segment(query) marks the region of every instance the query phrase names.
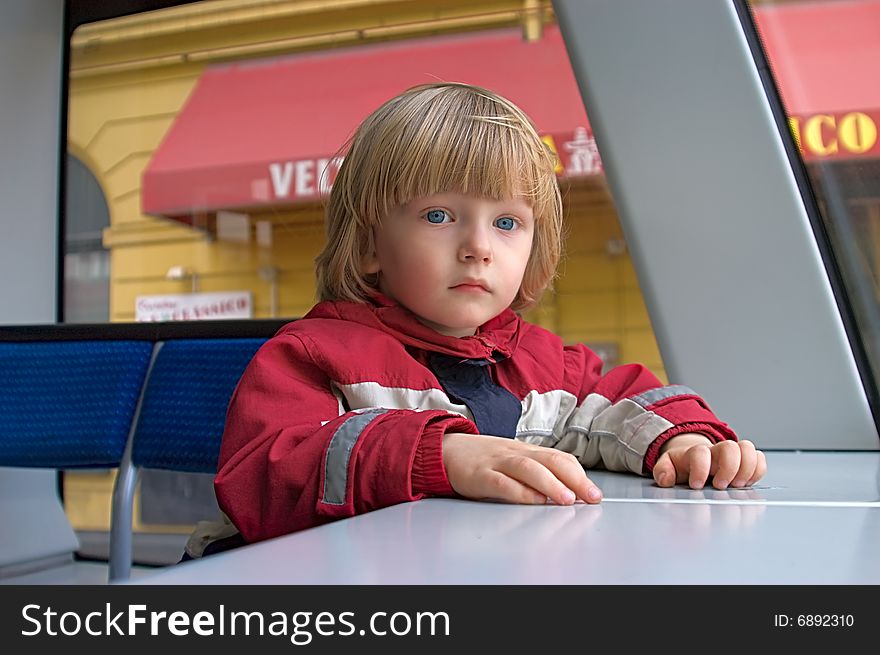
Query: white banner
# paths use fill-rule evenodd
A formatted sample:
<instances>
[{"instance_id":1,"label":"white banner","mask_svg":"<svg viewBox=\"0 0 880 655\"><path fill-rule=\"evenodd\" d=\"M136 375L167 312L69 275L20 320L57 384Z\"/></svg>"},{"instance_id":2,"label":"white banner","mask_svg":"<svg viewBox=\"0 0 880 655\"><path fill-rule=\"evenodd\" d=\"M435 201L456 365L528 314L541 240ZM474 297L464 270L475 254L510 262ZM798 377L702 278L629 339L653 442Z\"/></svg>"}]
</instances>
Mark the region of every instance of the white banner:
<instances>
[{"instance_id":1,"label":"white banner","mask_svg":"<svg viewBox=\"0 0 880 655\"><path fill-rule=\"evenodd\" d=\"M224 292L155 295L143 295L136 298L135 321L140 322L208 320L252 318L253 311L251 291L230 291Z\"/></svg>"}]
</instances>

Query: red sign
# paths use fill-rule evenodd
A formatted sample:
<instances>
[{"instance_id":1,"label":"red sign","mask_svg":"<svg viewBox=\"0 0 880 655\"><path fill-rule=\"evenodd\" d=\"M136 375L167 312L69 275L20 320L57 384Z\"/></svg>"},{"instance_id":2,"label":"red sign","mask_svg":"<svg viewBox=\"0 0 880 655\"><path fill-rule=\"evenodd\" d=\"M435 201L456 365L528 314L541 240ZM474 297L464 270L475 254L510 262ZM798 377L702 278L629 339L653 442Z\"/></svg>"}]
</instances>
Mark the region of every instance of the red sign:
<instances>
[{"instance_id":1,"label":"red sign","mask_svg":"<svg viewBox=\"0 0 880 655\"><path fill-rule=\"evenodd\" d=\"M564 178L597 175L604 172L597 145L591 131L588 127L580 126L575 128L574 132L542 136L542 140L557 154L559 161L556 171L557 175Z\"/></svg>"}]
</instances>

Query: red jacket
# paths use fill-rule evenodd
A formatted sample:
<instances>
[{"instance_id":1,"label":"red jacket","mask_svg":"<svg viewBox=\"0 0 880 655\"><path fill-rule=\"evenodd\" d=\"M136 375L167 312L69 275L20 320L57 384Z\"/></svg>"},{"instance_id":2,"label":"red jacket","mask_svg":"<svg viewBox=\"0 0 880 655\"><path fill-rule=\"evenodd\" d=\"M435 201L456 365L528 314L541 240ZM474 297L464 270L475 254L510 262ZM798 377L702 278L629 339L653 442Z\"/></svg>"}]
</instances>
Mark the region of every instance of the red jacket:
<instances>
[{"instance_id":1,"label":"red jacket","mask_svg":"<svg viewBox=\"0 0 880 655\"><path fill-rule=\"evenodd\" d=\"M441 461L441 436L446 432L479 433L477 423L498 425L491 399L504 397L507 415L514 412L510 425L517 439L574 453L585 466L649 474L664 440L680 432L699 431L715 441L737 438L731 429L716 417L703 400L684 386L664 386L647 368L636 364L619 366L602 375L602 360L583 345L564 346L559 336L526 322L509 309L485 324L471 337L447 337L419 323L409 311L378 294L372 304L341 301L319 303L302 319L286 325L257 352L240 381L229 406L215 487L220 506L249 543L428 495L454 496ZM454 364L482 366L485 373L463 370L464 378L437 377L436 356Z\"/></svg>"}]
</instances>

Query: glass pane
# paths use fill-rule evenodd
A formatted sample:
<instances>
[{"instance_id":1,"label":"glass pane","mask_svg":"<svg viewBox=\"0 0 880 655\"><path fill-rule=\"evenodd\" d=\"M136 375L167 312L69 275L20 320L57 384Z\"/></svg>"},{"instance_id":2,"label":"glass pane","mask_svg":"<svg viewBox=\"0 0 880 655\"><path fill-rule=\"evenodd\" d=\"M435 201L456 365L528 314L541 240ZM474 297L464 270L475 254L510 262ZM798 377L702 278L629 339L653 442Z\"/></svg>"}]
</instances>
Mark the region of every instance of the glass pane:
<instances>
[{"instance_id":1,"label":"glass pane","mask_svg":"<svg viewBox=\"0 0 880 655\"><path fill-rule=\"evenodd\" d=\"M64 275L64 322L85 323L105 322L109 319L110 251L103 246L103 232L110 224L108 206L102 190L93 174L77 157L68 154L65 208L65 241L63 267Z\"/></svg>"},{"instance_id":2,"label":"glass pane","mask_svg":"<svg viewBox=\"0 0 880 655\"><path fill-rule=\"evenodd\" d=\"M108 319L114 322L243 317L298 317L315 303L314 259L324 244L323 204L339 166L338 151L362 119L384 101L410 86L442 79L480 84L510 98L531 116L546 142L558 152L568 234L566 254L554 287L526 318L558 333L567 342L587 342L609 366L632 361L645 364L665 381L665 372L605 178L602 165L550 1L497 0L476 2L364 3L362 9L339 11L330 3L230 1L202 2L82 25L70 38L68 148L93 176L110 215L99 242L110 263ZM76 287L67 290L69 320L87 315ZM71 280L85 264L76 258L65 261ZM190 526L175 527L169 514L165 528L187 532ZM158 522L154 513L139 528ZM84 515L80 524L95 525Z\"/></svg>"},{"instance_id":3,"label":"glass pane","mask_svg":"<svg viewBox=\"0 0 880 655\"><path fill-rule=\"evenodd\" d=\"M339 164L336 153L362 118L385 99L414 84L445 78L474 82L508 95L532 116L547 142L558 152L570 238L558 285L528 317L571 341L589 341L611 364L639 360L663 375L662 366L596 149L550 2L421 3L412 9L384 1L354 13L316 5L306 11L296 2L241 2L201 2L82 25L71 37L68 132L70 153L67 234L89 233L91 246L107 254L102 271L111 271L107 292L109 321L186 320L202 318L300 316L314 303L313 259L323 245L322 205ZM83 198L73 193L79 168L91 182L91 204L105 206L106 223L98 229L79 227ZM71 283L67 289L67 320L98 316L84 307L84 293ZM68 278L78 280L87 266L79 257L67 259Z\"/></svg>"},{"instance_id":4,"label":"glass pane","mask_svg":"<svg viewBox=\"0 0 880 655\"><path fill-rule=\"evenodd\" d=\"M880 123L880 88L876 83L876 72L880 66L880 0L776 1L751 2L756 24L820 210L868 358L875 380L880 372L880 261L880 141L877 134Z\"/></svg>"}]
</instances>

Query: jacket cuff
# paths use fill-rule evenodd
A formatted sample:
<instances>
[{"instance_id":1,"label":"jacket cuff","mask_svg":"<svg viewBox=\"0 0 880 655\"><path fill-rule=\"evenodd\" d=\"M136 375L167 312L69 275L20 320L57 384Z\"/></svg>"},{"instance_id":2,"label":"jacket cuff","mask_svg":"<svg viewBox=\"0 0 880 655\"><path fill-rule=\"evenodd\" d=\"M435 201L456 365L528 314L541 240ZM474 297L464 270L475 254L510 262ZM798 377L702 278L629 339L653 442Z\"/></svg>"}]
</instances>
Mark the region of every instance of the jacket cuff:
<instances>
[{"instance_id":1,"label":"jacket cuff","mask_svg":"<svg viewBox=\"0 0 880 655\"><path fill-rule=\"evenodd\" d=\"M671 438L681 433L697 433L706 436L713 444L728 440L737 441L737 436L730 428L704 423L687 423L677 425L665 431L654 440L649 447L644 457L643 470L643 475L650 475L659 456L659 451L663 444Z\"/></svg>"},{"instance_id":2,"label":"jacket cuff","mask_svg":"<svg viewBox=\"0 0 880 655\"><path fill-rule=\"evenodd\" d=\"M442 459L442 436L448 432L455 432L476 433L476 428L474 424L466 419L444 418L431 420L425 427L415 453L411 475L411 488L412 494L416 499L426 496L439 496L454 497L458 495L452 487L448 480Z\"/></svg>"}]
</instances>

